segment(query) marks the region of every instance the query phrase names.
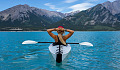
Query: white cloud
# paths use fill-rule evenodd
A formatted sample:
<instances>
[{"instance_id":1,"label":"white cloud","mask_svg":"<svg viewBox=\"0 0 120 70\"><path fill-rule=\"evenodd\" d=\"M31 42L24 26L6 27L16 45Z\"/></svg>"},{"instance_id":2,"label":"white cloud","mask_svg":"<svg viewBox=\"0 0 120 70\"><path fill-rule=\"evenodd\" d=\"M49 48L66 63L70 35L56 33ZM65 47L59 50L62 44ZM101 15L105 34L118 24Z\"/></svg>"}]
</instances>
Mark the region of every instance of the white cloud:
<instances>
[{"instance_id":1,"label":"white cloud","mask_svg":"<svg viewBox=\"0 0 120 70\"><path fill-rule=\"evenodd\" d=\"M109 0L107 0L112 2L117 0Z\"/></svg>"},{"instance_id":2,"label":"white cloud","mask_svg":"<svg viewBox=\"0 0 120 70\"><path fill-rule=\"evenodd\" d=\"M88 0L85 2L95 2L100 0Z\"/></svg>"},{"instance_id":3,"label":"white cloud","mask_svg":"<svg viewBox=\"0 0 120 70\"><path fill-rule=\"evenodd\" d=\"M44 5L48 6L52 9L56 9L54 5L52 5L49 3L45 3Z\"/></svg>"},{"instance_id":4,"label":"white cloud","mask_svg":"<svg viewBox=\"0 0 120 70\"><path fill-rule=\"evenodd\" d=\"M79 1L77 0L66 0L63 2L68 3L72 3L76 1Z\"/></svg>"},{"instance_id":5,"label":"white cloud","mask_svg":"<svg viewBox=\"0 0 120 70\"><path fill-rule=\"evenodd\" d=\"M43 5L47 6L52 9L60 12L61 11L63 10L60 8L56 8L54 4L53 6L51 3L46 3Z\"/></svg>"},{"instance_id":6,"label":"white cloud","mask_svg":"<svg viewBox=\"0 0 120 70\"><path fill-rule=\"evenodd\" d=\"M79 11L85 10L93 6L93 4L91 3L80 3L82 4L78 4L68 7L73 10L70 12L76 11L80 10Z\"/></svg>"}]
</instances>

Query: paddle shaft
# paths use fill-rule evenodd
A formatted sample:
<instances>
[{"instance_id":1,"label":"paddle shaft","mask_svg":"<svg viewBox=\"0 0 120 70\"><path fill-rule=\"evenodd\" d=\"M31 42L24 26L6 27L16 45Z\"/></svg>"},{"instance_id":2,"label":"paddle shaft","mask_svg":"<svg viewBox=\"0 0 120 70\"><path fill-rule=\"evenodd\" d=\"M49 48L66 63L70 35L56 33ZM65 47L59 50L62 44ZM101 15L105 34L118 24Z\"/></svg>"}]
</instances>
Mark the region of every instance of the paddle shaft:
<instances>
[{"instance_id":1,"label":"paddle shaft","mask_svg":"<svg viewBox=\"0 0 120 70\"><path fill-rule=\"evenodd\" d=\"M53 42L37 42L40 43L55 43ZM78 43L66 43L69 44L80 44Z\"/></svg>"}]
</instances>

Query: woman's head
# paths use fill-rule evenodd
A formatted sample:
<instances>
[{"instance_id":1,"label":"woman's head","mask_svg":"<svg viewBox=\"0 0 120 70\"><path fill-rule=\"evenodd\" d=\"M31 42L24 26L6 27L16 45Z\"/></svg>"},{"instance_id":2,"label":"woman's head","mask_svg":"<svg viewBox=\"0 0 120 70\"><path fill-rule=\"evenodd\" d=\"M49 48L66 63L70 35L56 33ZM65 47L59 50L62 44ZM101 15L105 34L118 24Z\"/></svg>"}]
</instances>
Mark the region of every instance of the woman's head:
<instances>
[{"instance_id":1,"label":"woman's head","mask_svg":"<svg viewBox=\"0 0 120 70\"><path fill-rule=\"evenodd\" d=\"M65 30L64 29L62 26L58 26L57 33L60 34L64 34Z\"/></svg>"}]
</instances>

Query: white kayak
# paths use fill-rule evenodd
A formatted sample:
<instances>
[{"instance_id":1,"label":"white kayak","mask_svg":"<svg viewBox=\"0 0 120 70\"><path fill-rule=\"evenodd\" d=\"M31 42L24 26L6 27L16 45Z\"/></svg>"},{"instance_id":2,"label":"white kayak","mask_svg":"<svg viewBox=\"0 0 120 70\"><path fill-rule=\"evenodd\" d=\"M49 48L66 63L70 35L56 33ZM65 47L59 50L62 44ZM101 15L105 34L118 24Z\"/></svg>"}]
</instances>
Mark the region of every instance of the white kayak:
<instances>
[{"instance_id":1,"label":"white kayak","mask_svg":"<svg viewBox=\"0 0 120 70\"><path fill-rule=\"evenodd\" d=\"M53 44L50 44L49 49L50 53L51 52L53 57L56 61L57 62L59 63L63 61L66 56L67 56L71 49L71 47L68 43L67 46L61 45L57 45L53 46Z\"/></svg>"}]
</instances>

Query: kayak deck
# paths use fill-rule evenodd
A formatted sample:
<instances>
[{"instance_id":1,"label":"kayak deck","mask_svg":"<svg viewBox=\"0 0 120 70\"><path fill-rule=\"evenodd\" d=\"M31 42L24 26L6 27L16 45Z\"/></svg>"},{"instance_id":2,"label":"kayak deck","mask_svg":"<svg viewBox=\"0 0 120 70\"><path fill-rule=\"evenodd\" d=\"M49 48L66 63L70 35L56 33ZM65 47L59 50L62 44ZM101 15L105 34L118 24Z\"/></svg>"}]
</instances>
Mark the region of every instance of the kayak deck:
<instances>
[{"instance_id":1,"label":"kayak deck","mask_svg":"<svg viewBox=\"0 0 120 70\"><path fill-rule=\"evenodd\" d=\"M53 44L50 44L49 49L49 50L52 54L53 58L57 61L55 62L59 62L58 63L62 62L67 55L70 51L71 49L71 47L68 43L67 46L61 45L57 45L53 46Z\"/></svg>"}]
</instances>

